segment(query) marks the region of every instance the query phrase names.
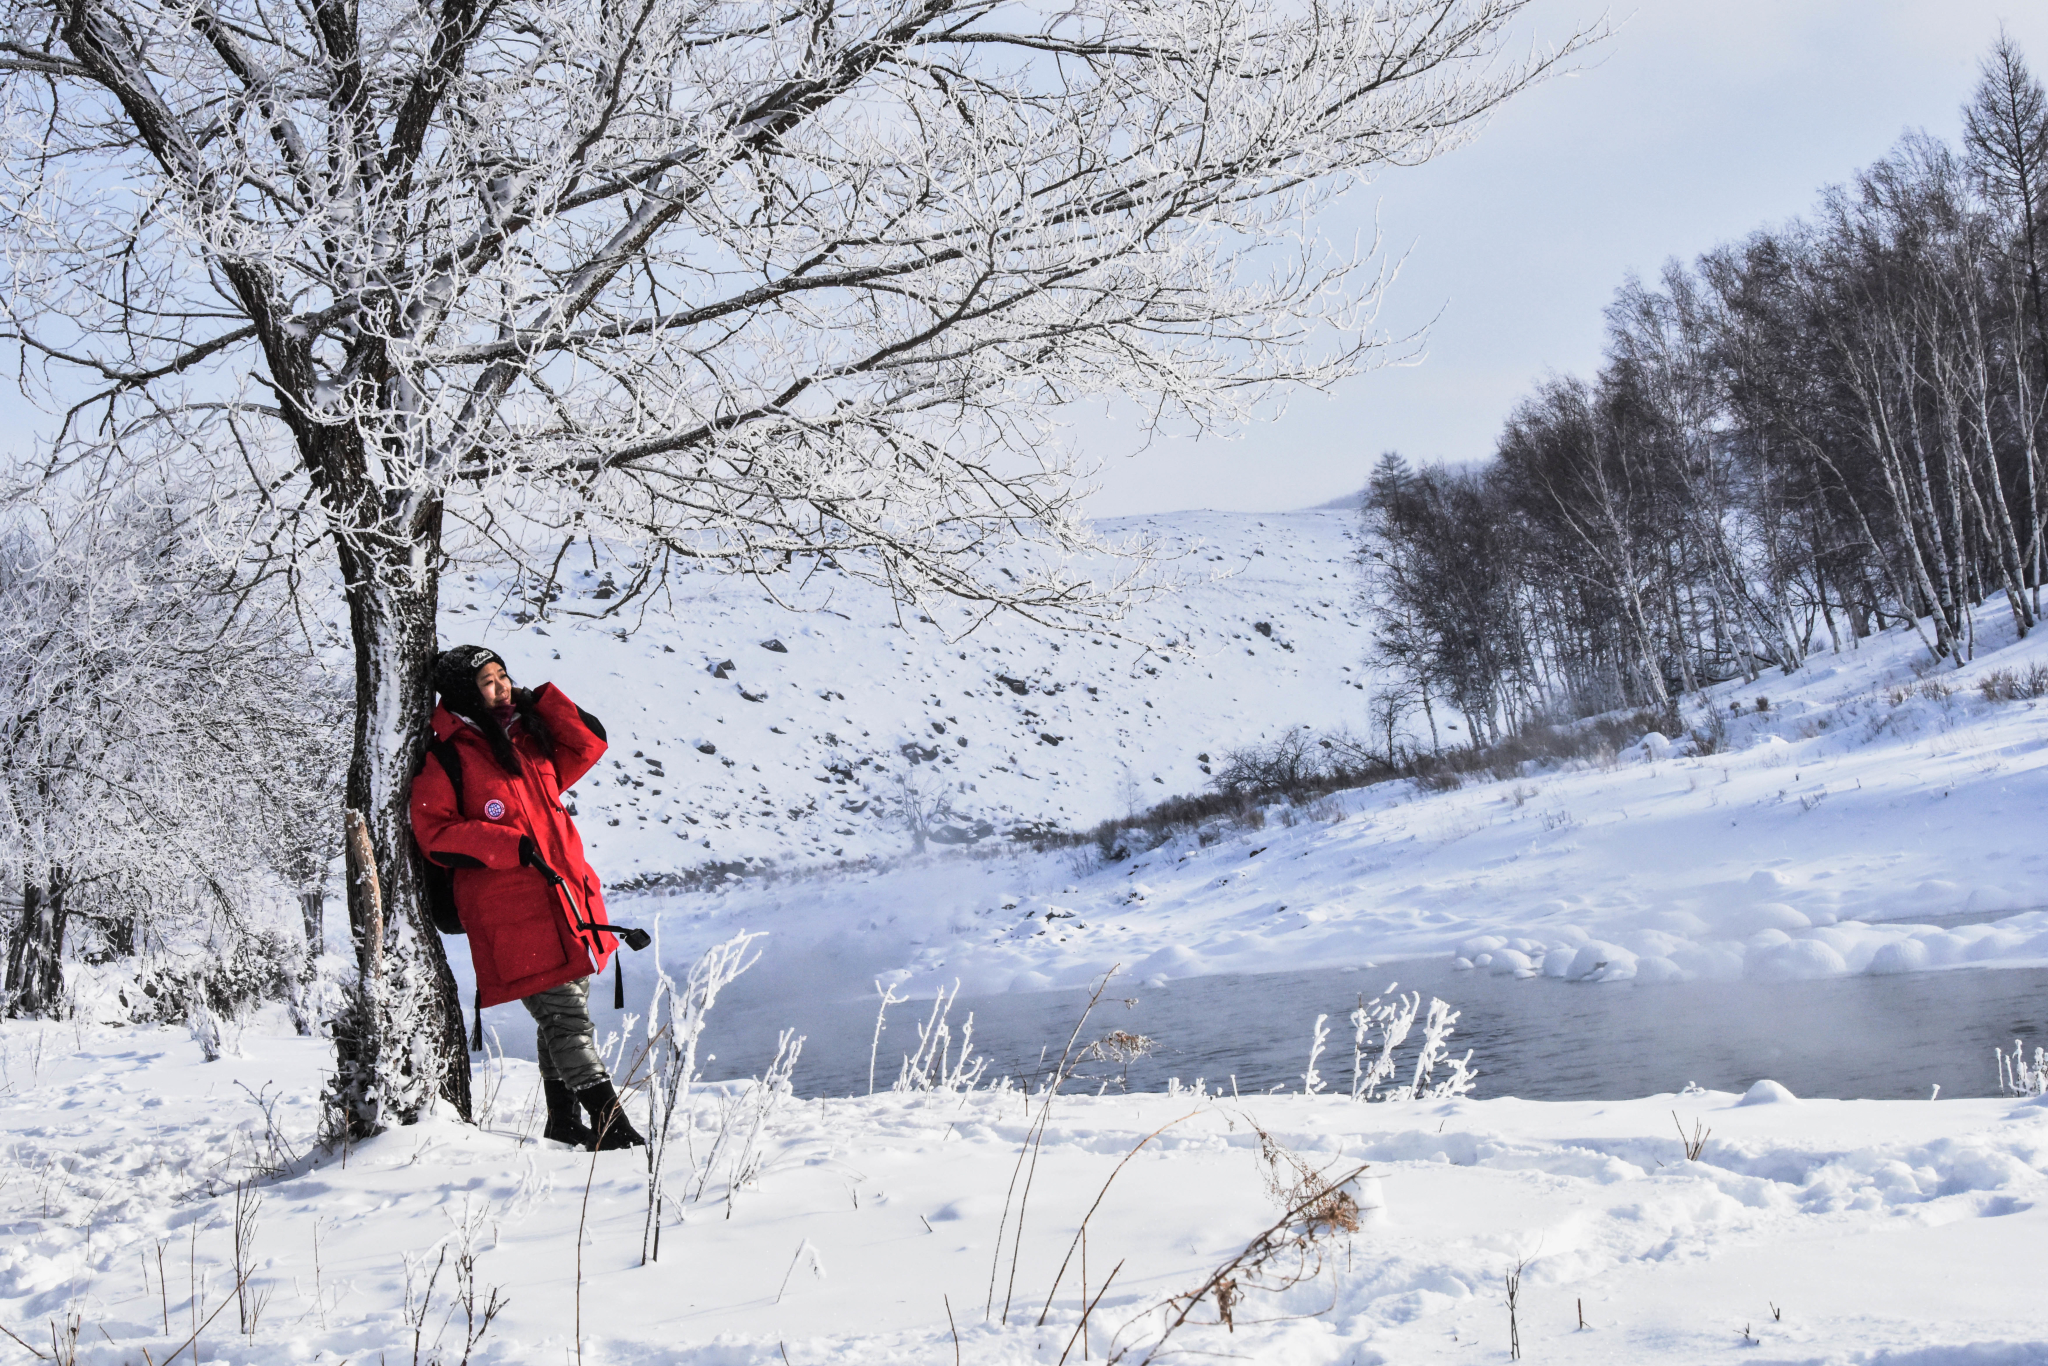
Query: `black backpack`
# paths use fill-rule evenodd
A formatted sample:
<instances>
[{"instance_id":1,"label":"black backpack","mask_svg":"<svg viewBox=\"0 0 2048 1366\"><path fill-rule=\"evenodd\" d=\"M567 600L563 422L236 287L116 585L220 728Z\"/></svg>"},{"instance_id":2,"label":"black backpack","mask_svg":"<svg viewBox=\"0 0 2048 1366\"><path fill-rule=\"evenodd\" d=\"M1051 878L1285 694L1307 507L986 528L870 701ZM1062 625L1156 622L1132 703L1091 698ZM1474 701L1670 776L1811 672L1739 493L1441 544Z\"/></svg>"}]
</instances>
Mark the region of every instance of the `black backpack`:
<instances>
[{"instance_id":1,"label":"black backpack","mask_svg":"<svg viewBox=\"0 0 2048 1366\"><path fill-rule=\"evenodd\" d=\"M436 929L447 935L465 934L454 900L452 870L430 858L421 850L427 905ZM452 788L458 815L463 814L464 791L462 765L459 751L453 743L430 737L421 764L422 772L428 757L438 760Z\"/></svg>"}]
</instances>

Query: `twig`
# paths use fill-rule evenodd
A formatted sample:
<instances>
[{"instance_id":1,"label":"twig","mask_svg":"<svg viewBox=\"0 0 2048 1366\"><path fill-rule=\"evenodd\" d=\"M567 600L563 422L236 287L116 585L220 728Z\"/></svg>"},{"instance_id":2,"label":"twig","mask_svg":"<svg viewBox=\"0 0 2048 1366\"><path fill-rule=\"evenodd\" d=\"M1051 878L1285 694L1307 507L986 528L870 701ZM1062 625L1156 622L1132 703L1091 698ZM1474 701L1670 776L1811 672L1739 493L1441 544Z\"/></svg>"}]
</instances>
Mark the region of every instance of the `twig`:
<instances>
[{"instance_id":1,"label":"twig","mask_svg":"<svg viewBox=\"0 0 2048 1366\"><path fill-rule=\"evenodd\" d=\"M1170 1121L1143 1138L1122 1158L1106 1179L1095 1200L1081 1222L1057 1273L1036 1326L1043 1326L1049 1313L1050 1306L1077 1247L1083 1240L1088 1223L1102 1202L1111 1184L1124 1167L1142 1148L1166 1129L1193 1117L1201 1112L1198 1110Z\"/></svg>"},{"instance_id":2,"label":"twig","mask_svg":"<svg viewBox=\"0 0 2048 1366\"><path fill-rule=\"evenodd\" d=\"M433 1272L428 1277L417 1315L413 1320L414 1337L413 1354L413 1366L420 1366L424 1324L430 1313L431 1299L440 1272L445 1265L447 1246L442 1242ZM407 1313L411 1315L411 1290L414 1271L413 1262L407 1256L406 1287ZM424 1257L422 1252L419 1265L424 1266Z\"/></svg>"},{"instance_id":3,"label":"twig","mask_svg":"<svg viewBox=\"0 0 2048 1366\"><path fill-rule=\"evenodd\" d=\"M581 1295L584 1233L586 1225L589 1194L593 1183L598 1146L597 1142L593 1140L590 1166L583 1195L576 1242L574 1312L575 1349L578 1366L582 1366L583 1356L581 1333Z\"/></svg>"},{"instance_id":4,"label":"twig","mask_svg":"<svg viewBox=\"0 0 2048 1366\"><path fill-rule=\"evenodd\" d=\"M37 1361L50 1360L51 1358L29 1343L4 1325L0 1323L0 1334L4 1334L30 1353Z\"/></svg>"},{"instance_id":5,"label":"twig","mask_svg":"<svg viewBox=\"0 0 2048 1366\"><path fill-rule=\"evenodd\" d=\"M796 1252L780 1286L775 1301L778 1306L786 1289L788 1281L808 1244L808 1240L801 1240Z\"/></svg>"},{"instance_id":6,"label":"twig","mask_svg":"<svg viewBox=\"0 0 2048 1366\"><path fill-rule=\"evenodd\" d=\"M961 1348L956 1323L950 1307L949 1297L941 1294L946 1306L956 1354L956 1366L960 1366L961 1360Z\"/></svg>"},{"instance_id":7,"label":"twig","mask_svg":"<svg viewBox=\"0 0 2048 1366\"><path fill-rule=\"evenodd\" d=\"M1279 1219L1248 1242L1243 1249L1217 1268L1198 1290L1188 1295L1172 1297L1159 1307L1170 1307L1178 1300L1186 1300L1177 1315L1169 1322L1140 1365L1146 1366L1155 1359L1168 1340L1185 1322L1196 1306L1230 1278L1243 1263L1271 1247L1270 1239L1327 1199L1330 1191L1347 1186L1370 1168L1370 1163L1361 1163L1337 1180L1324 1183L1322 1187L1289 1207ZM1111 1360L1121 1360L1128 1348L1120 1351Z\"/></svg>"},{"instance_id":8,"label":"twig","mask_svg":"<svg viewBox=\"0 0 2048 1366\"><path fill-rule=\"evenodd\" d=\"M1094 1299L1085 1306L1081 1319L1070 1339L1056 1366L1063 1366L1075 1342L1084 1335L1093 1310L1107 1291L1124 1262L1120 1260L1105 1279Z\"/></svg>"},{"instance_id":9,"label":"twig","mask_svg":"<svg viewBox=\"0 0 2048 1366\"><path fill-rule=\"evenodd\" d=\"M1047 1088L1034 1131L1028 1131L1024 1148L1020 1148L1017 1167L1022 1167L1027 1149L1032 1160L1025 1174L1024 1190L1018 1200L1016 1228L1011 1234L1012 1258L1002 1321L1006 1324L1013 1296L1024 1221L1035 1176L1036 1163L1053 1100L1067 1076L1075 1042L1110 981L1120 969L1120 963L1112 966L1098 983L1072 1031ZM1004 1230L1009 1223L1010 1201L1008 1193L992 1263L988 1302L984 1316L992 1309L993 1287L1000 1256ZM1011 1190L1015 1190L1017 1170L1013 1168Z\"/></svg>"},{"instance_id":10,"label":"twig","mask_svg":"<svg viewBox=\"0 0 2048 1366\"><path fill-rule=\"evenodd\" d=\"M1525 1261L1518 1260L1513 1272L1504 1274L1506 1301L1510 1319L1510 1361L1519 1361L1521 1357L1517 1311L1521 1279Z\"/></svg>"}]
</instances>

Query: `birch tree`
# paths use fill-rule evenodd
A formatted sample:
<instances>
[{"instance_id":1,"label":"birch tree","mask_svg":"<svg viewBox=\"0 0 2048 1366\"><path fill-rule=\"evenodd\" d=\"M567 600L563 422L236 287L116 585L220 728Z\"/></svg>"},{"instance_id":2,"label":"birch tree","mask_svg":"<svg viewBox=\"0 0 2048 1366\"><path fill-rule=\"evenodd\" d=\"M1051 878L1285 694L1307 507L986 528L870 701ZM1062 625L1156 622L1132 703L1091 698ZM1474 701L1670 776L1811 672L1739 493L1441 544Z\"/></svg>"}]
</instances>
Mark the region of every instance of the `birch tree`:
<instances>
[{"instance_id":1,"label":"birch tree","mask_svg":"<svg viewBox=\"0 0 2048 1366\"><path fill-rule=\"evenodd\" d=\"M2042 381L2048 384L2048 316L2044 316L2043 247L2041 238L2044 214L2048 214L2048 94L2033 75L2018 47L2002 29L1997 43L1981 63L1979 82L1964 110L1964 153L1990 201L2006 215L2013 227L2035 353Z\"/></svg>"},{"instance_id":2,"label":"birch tree","mask_svg":"<svg viewBox=\"0 0 2048 1366\"><path fill-rule=\"evenodd\" d=\"M572 537L622 543L644 582L678 557L764 575L819 552L914 601L942 594L1053 624L1113 614L1133 584L1083 580L1065 566L1091 539L1077 513L1081 468L1051 423L1061 404L1095 394L1135 398L1151 421L1201 427L1239 421L1281 388L1335 383L1370 361L1371 261L1325 247L1310 227L1323 201L1379 167L1432 157L1579 44L1506 60L1500 45L1527 0L1091 0L1056 6L995 0L432 0L418 5L325 0L9 0L5 40L10 336L58 414L44 458L59 475L120 481L176 464L262 528L261 553L338 563L356 655L356 727L345 800L368 820L399 958L417 959L437 984L432 1019L382 1029L437 1031L452 1100L464 1092L459 1013L406 856L404 794L422 748L440 574L467 556L541 567ZM999 546L1036 568L998 576L987 558Z\"/></svg>"}]
</instances>

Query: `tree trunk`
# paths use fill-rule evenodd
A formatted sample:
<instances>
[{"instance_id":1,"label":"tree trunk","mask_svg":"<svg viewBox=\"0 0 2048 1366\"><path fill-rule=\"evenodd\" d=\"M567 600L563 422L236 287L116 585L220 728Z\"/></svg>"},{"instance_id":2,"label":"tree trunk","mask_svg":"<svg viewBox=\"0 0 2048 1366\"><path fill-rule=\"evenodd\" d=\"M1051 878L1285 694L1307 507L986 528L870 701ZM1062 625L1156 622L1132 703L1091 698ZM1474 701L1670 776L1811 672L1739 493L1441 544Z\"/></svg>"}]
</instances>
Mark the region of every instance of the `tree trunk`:
<instances>
[{"instance_id":1,"label":"tree trunk","mask_svg":"<svg viewBox=\"0 0 2048 1366\"><path fill-rule=\"evenodd\" d=\"M361 1137L388 1122L415 1123L436 1094L448 1101L466 1121L471 1119L471 1085L466 1033L455 981L426 909L408 821L410 785L424 748L432 698L430 678L435 649L436 574L420 554L401 564L377 563L357 545L342 545L357 673L356 726L344 804L365 819L381 898L382 964L376 983L363 983L335 1030L338 1070L330 1102L348 1137ZM348 903L351 933L361 958L369 957L370 913L353 880Z\"/></svg>"},{"instance_id":2,"label":"tree trunk","mask_svg":"<svg viewBox=\"0 0 2048 1366\"><path fill-rule=\"evenodd\" d=\"M10 1018L51 1015L63 997L62 948L66 928L65 879L62 870L52 868L46 885L32 879L25 881L21 916L10 939L5 982Z\"/></svg>"},{"instance_id":3,"label":"tree trunk","mask_svg":"<svg viewBox=\"0 0 2048 1366\"><path fill-rule=\"evenodd\" d=\"M325 943L324 912L324 885L314 884L302 888L299 893L303 924L309 962L316 961L324 951Z\"/></svg>"}]
</instances>

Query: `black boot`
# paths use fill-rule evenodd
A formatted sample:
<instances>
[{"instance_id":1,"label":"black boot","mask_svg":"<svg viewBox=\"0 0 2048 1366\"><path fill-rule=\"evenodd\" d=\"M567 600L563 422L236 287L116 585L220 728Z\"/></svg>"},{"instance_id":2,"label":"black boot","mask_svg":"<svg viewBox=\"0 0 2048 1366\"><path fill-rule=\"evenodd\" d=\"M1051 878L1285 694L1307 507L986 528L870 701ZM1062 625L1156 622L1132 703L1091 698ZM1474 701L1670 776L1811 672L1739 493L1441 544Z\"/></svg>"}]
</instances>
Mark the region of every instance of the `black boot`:
<instances>
[{"instance_id":1,"label":"black boot","mask_svg":"<svg viewBox=\"0 0 2048 1366\"><path fill-rule=\"evenodd\" d=\"M645 1146L645 1140L632 1125L611 1082L606 1080L576 1093L576 1098L589 1115L595 1138L593 1149L599 1151Z\"/></svg>"},{"instance_id":2,"label":"black boot","mask_svg":"<svg viewBox=\"0 0 2048 1366\"><path fill-rule=\"evenodd\" d=\"M591 1131L583 1124L577 1096L559 1079L542 1079L547 1111L547 1121L543 1135L545 1139L587 1149L593 1138Z\"/></svg>"}]
</instances>

